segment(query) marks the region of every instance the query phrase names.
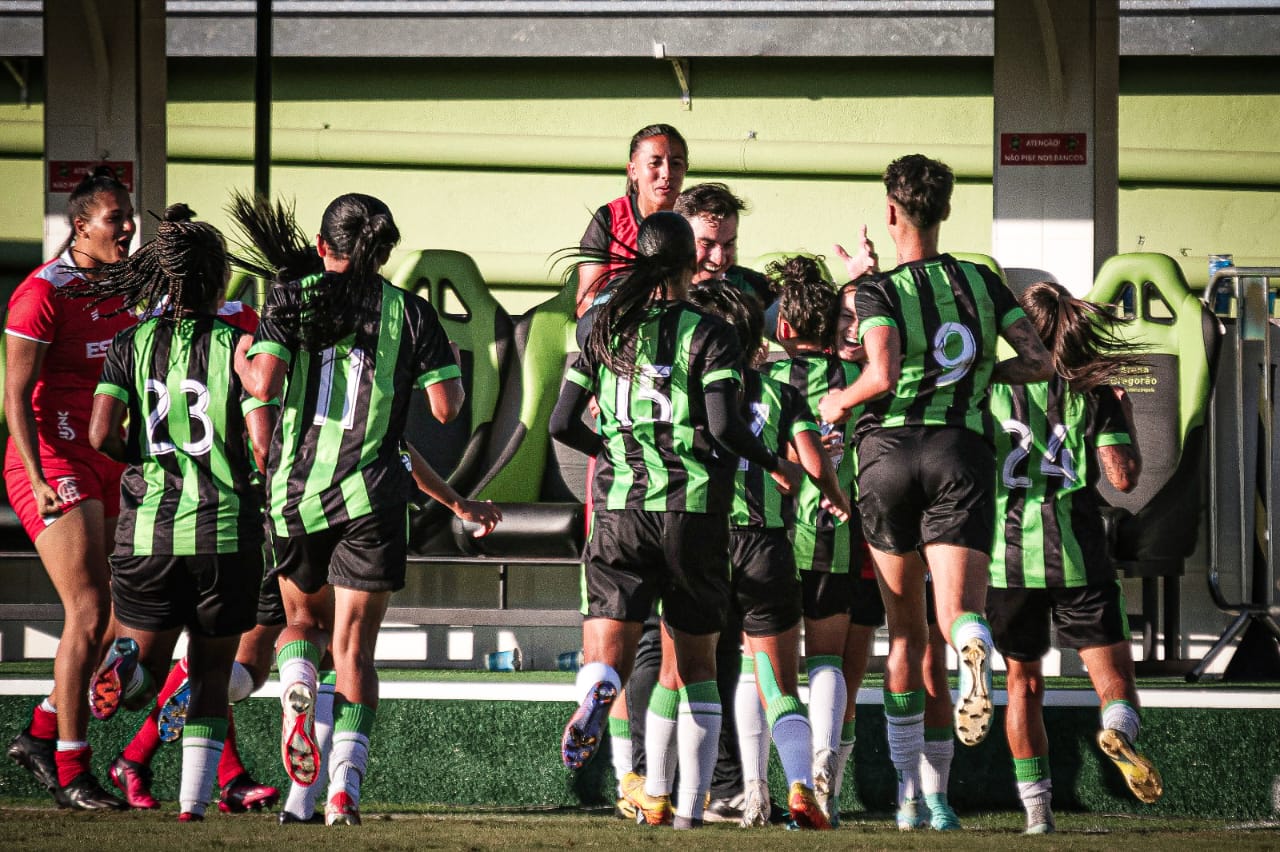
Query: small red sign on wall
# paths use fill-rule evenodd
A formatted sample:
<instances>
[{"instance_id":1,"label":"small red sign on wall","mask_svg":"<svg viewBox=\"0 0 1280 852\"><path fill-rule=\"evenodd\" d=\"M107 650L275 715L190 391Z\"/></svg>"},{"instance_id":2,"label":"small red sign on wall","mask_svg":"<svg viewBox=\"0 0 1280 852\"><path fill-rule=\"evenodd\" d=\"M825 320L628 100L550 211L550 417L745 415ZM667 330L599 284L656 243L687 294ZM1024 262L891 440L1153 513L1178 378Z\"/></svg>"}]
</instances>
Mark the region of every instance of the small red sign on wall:
<instances>
[{"instance_id":1,"label":"small red sign on wall","mask_svg":"<svg viewBox=\"0 0 1280 852\"><path fill-rule=\"evenodd\" d=\"M134 166L132 161L73 161L51 160L48 164L48 192L72 192L86 174L91 173L98 165L111 167L117 180L123 184L128 191L134 192Z\"/></svg>"},{"instance_id":2,"label":"small red sign on wall","mask_svg":"<svg viewBox=\"0 0 1280 852\"><path fill-rule=\"evenodd\" d=\"M1035 166L1087 165L1087 133L1002 133L1000 139L1000 165L1005 166L1030 165Z\"/></svg>"}]
</instances>

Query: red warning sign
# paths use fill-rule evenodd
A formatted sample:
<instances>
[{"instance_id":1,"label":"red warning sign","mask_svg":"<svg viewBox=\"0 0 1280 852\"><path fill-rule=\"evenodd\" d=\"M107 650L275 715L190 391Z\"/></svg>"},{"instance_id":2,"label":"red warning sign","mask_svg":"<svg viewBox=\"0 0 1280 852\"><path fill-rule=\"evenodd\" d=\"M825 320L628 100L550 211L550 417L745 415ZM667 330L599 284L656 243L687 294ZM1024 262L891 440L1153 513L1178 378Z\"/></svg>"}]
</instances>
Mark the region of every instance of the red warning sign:
<instances>
[{"instance_id":1,"label":"red warning sign","mask_svg":"<svg viewBox=\"0 0 1280 852\"><path fill-rule=\"evenodd\" d=\"M84 176L100 165L111 167L117 180L131 193L134 189L134 165L132 161L72 161L50 160L48 164L48 192L72 192Z\"/></svg>"},{"instance_id":2,"label":"red warning sign","mask_svg":"<svg viewBox=\"0 0 1280 852\"><path fill-rule=\"evenodd\" d=\"M1000 139L1000 165L1005 166L1030 165L1035 166L1087 165L1087 133L1002 133Z\"/></svg>"}]
</instances>

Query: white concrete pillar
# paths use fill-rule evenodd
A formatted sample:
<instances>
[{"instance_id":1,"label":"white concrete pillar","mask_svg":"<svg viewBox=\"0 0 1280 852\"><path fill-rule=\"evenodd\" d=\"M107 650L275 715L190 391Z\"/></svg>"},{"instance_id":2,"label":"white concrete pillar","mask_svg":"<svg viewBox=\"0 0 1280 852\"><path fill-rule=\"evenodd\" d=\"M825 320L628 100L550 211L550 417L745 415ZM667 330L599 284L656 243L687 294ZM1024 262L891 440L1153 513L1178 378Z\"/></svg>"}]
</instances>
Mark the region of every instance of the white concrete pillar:
<instances>
[{"instance_id":1,"label":"white concrete pillar","mask_svg":"<svg viewBox=\"0 0 1280 852\"><path fill-rule=\"evenodd\" d=\"M1089 290L1101 262L1116 253L1118 189L1118 0L995 0L993 253L1008 270L1015 288L1041 278L1055 279L1079 296Z\"/></svg>"},{"instance_id":2,"label":"white concrete pillar","mask_svg":"<svg viewBox=\"0 0 1280 852\"><path fill-rule=\"evenodd\" d=\"M68 194L85 169L102 162L117 164L130 189L144 237L154 230L154 222L144 211L162 212L165 198L165 115L166 81L164 0L44 0L45 119L45 257L51 256L68 234L65 212Z\"/></svg>"}]
</instances>

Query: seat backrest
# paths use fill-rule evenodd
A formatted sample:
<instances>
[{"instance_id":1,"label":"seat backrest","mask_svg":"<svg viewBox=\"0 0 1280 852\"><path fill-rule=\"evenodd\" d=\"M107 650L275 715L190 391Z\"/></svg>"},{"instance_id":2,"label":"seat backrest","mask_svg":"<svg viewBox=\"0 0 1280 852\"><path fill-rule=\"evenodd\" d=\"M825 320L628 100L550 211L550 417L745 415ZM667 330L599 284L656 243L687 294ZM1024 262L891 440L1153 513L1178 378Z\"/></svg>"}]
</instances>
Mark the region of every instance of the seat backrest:
<instances>
[{"instance_id":1,"label":"seat backrest","mask_svg":"<svg viewBox=\"0 0 1280 852\"><path fill-rule=\"evenodd\" d=\"M577 453L550 440L547 429L560 389L566 366L577 356L576 327L576 299L577 281L575 273L557 295L535 307L519 319L515 334L518 363L519 406L516 422L504 437L506 441L491 455L492 463L477 486L476 497L502 502L526 502L583 499L586 461Z\"/></svg>"},{"instance_id":2,"label":"seat backrest","mask_svg":"<svg viewBox=\"0 0 1280 852\"><path fill-rule=\"evenodd\" d=\"M464 411L452 423L440 425L432 416L423 394L414 394L405 436L460 493L467 493L483 471L484 457L500 393L511 362L513 329L511 318L489 291L473 259L462 252L446 250L422 250L409 253L390 279L393 285L427 299L432 304L449 339L457 346L466 396Z\"/></svg>"},{"instance_id":3,"label":"seat backrest","mask_svg":"<svg viewBox=\"0 0 1280 852\"><path fill-rule=\"evenodd\" d=\"M1122 520L1116 546L1118 558L1141 560L1186 558L1194 549L1199 522L1204 430L1213 374L1222 333L1221 326L1188 286L1177 263L1165 254L1139 253L1114 256L1104 263L1087 298L1130 320L1118 330L1123 338L1141 346L1144 365L1129 369L1123 382L1132 401L1136 441L1143 465L1136 489L1124 495L1103 481L1098 488L1109 504L1124 509L1133 517Z\"/></svg>"},{"instance_id":4,"label":"seat backrest","mask_svg":"<svg viewBox=\"0 0 1280 852\"><path fill-rule=\"evenodd\" d=\"M958 260L970 262L976 265L984 266L997 273L1001 280L1008 286L1008 278L1002 266L992 257L985 254L970 252L947 252L953 257Z\"/></svg>"}]
</instances>

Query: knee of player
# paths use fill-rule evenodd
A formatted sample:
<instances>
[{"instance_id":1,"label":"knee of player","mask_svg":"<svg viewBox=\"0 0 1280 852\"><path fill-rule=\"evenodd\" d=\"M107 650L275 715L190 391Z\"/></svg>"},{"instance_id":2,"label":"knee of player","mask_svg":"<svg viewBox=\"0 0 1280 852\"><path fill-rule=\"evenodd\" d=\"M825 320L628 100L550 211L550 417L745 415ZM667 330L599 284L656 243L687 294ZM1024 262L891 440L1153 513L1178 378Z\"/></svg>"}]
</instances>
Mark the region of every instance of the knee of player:
<instances>
[{"instance_id":1,"label":"knee of player","mask_svg":"<svg viewBox=\"0 0 1280 852\"><path fill-rule=\"evenodd\" d=\"M1039 663L1033 664L1020 663L1012 660L1007 660L1007 687L1010 700L1021 699L1042 701L1046 684Z\"/></svg>"}]
</instances>

